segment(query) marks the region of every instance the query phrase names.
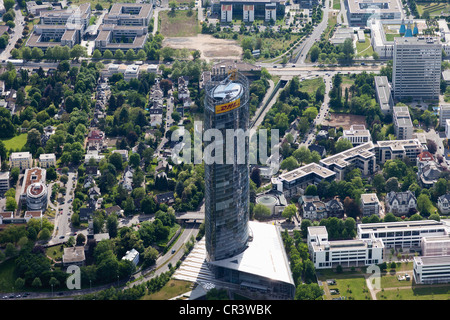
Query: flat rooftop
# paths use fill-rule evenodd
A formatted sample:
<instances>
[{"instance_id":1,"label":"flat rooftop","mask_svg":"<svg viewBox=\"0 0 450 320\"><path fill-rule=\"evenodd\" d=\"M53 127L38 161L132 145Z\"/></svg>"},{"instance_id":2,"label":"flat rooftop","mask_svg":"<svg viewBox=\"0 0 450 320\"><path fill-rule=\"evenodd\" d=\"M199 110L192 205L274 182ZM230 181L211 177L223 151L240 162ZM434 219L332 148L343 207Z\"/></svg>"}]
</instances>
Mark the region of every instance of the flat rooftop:
<instances>
[{"instance_id":1,"label":"flat rooftop","mask_svg":"<svg viewBox=\"0 0 450 320\"><path fill-rule=\"evenodd\" d=\"M351 158L357 156L365 158L369 158L374 156L374 153L372 152L374 145L371 141L363 144L326 158L319 161L326 165L336 164L342 167L347 165L348 163L346 160Z\"/></svg>"},{"instance_id":2,"label":"flat rooftop","mask_svg":"<svg viewBox=\"0 0 450 320\"><path fill-rule=\"evenodd\" d=\"M278 227L270 224L249 221L249 227L253 235L253 239L249 244L248 248L242 253L231 258L218 261L210 262L214 265L262 277L276 281L287 283L294 285L294 283L284 247Z\"/></svg>"},{"instance_id":3,"label":"flat rooftop","mask_svg":"<svg viewBox=\"0 0 450 320\"><path fill-rule=\"evenodd\" d=\"M413 229L411 228L418 229L427 229L431 227L439 227L446 228L446 224L444 222L440 222L432 220L423 220L419 221L411 221L376 223L358 224L358 228L361 232L374 231L385 231L398 230Z\"/></svg>"},{"instance_id":4,"label":"flat rooftop","mask_svg":"<svg viewBox=\"0 0 450 320\"><path fill-rule=\"evenodd\" d=\"M387 76L375 76L374 78L376 90L377 90L380 107L383 110L390 110L391 93L391 89L390 89Z\"/></svg>"},{"instance_id":5,"label":"flat rooftop","mask_svg":"<svg viewBox=\"0 0 450 320\"><path fill-rule=\"evenodd\" d=\"M414 263L418 265L428 266L439 265L450 265L450 256L420 256L418 257L414 257Z\"/></svg>"},{"instance_id":6,"label":"flat rooftop","mask_svg":"<svg viewBox=\"0 0 450 320\"><path fill-rule=\"evenodd\" d=\"M323 178L327 178L335 175L335 172L319 165L320 164L313 163L309 164L296 169L280 175L278 178L284 180L288 182L298 179L298 178L306 176L310 174L315 174Z\"/></svg>"},{"instance_id":7,"label":"flat rooftop","mask_svg":"<svg viewBox=\"0 0 450 320\"><path fill-rule=\"evenodd\" d=\"M373 12L378 13L401 13L401 6L398 0L364 0L360 1L356 0L347 0L349 11L352 14L356 13L361 14L367 13L368 14Z\"/></svg>"},{"instance_id":8,"label":"flat rooftop","mask_svg":"<svg viewBox=\"0 0 450 320\"><path fill-rule=\"evenodd\" d=\"M368 193L366 194L361 194L360 198L362 203L364 204L368 204L375 203L379 202L378 198L376 194L377 193Z\"/></svg>"}]
</instances>

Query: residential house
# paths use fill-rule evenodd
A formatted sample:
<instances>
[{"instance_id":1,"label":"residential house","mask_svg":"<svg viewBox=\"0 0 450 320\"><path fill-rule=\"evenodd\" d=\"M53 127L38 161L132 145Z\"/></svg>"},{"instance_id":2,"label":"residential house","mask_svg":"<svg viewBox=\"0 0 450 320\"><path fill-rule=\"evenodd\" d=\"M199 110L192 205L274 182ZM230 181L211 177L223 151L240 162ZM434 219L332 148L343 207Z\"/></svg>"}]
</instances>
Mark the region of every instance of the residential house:
<instances>
[{"instance_id":1,"label":"residential house","mask_svg":"<svg viewBox=\"0 0 450 320\"><path fill-rule=\"evenodd\" d=\"M306 196L304 195L299 198L299 200L302 210L302 218L312 220L320 220L328 217L325 203L321 201L318 196Z\"/></svg>"},{"instance_id":2,"label":"residential house","mask_svg":"<svg viewBox=\"0 0 450 320\"><path fill-rule=\"evenodd\" d=\"M417 200L413 193L409 190L405 192L396 192L392 191L387 194L385 200L386 212L390 212L398 216L402 215L406 215L416 210L417 204Z\"/></svg>"},{"instance_id":3,"label":"residential house","mask_svg":"<svg viewBox=\"0 0 450 320\"><path fill-rule=\"evenodd\" d=\"M441 214L449 214L450 212L450 193L446 193L446 194L440 196L437 201L437 205L439 210Z\"/></svg>"},{"instance_id":4,"label":"residential house","mask_svg":"<svg viewBox=\"0 0 450 320\"><path fill-rule=\"evenodd\" d=\"M158 204L162 203L171 204L173 203L175 199L174 194L175 193L171 191L169 192L158 194L156 196L156 201Z\"/></svg>"}]
</instances>

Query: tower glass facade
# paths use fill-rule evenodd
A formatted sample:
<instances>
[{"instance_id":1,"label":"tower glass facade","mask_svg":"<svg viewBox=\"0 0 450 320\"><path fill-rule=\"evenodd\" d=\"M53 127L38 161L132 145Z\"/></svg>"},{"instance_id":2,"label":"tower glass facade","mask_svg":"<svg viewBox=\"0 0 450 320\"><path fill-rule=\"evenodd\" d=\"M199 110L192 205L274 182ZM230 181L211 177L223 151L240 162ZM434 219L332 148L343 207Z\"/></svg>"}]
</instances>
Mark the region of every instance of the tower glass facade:
<instances>
[{"instance_id":1,"label":"tower glass facade","mask_svg":"<svg viewBox=\"0 0 450 320\"><path fill-rule=\"evenodd\" d=\"M245 133L249 128L249 86L247 78L238 72L230 73L226 72L216 75L205 85L205 109L204 130L217 129L222 134L223 140L219 141L213 139L209 142L205 142L205 150L212 147L223 148L223 162L217 161L210 163L205 162L205 229L207 261L215 261L231 257L245 251L249 240L249 171L248 162L249 140L247 135L243 141L234 136L233 146L227 146L227 130L237 130L242 129ZM244 161L239 161L238 143L244 143Z\"/></svg>"}]
</instances>

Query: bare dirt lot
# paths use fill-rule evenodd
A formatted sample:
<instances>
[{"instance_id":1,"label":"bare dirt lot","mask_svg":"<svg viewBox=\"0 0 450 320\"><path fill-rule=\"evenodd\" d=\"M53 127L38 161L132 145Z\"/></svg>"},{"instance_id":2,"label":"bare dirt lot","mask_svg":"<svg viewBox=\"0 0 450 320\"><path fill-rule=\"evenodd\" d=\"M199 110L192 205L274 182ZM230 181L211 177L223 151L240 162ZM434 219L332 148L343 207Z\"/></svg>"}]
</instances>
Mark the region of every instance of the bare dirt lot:
<instances>
[{"instance_id":1,"label":"bare dirt lot","mask_svg":"<svg viewBox=\"0 0 450 320\"><path fill-rule=\"evenodd\" d=\"M201 54L201 58L207 61L230 59L240 59L242 53L242 49L236 41L227 39L217 39L210 35L202 34L198 34L197 36L191 37L177 37L165 38L163 41L163 46L168 46L177 49L181 49L186 48L190 50L200 50Z\"/></svg>"},{"instance_id":2,"label":"bare dirt lot","mask_svg":"<svg viewBox=\"0 0 450 320\"><path fill-rule=\"evenodd\" d=\"M325 126L333 127L337 128L341 127L345 130L346 130L350 129L351 125L366 125L365 118L365 116L349 114L341 113L330 113L330 119L325 120L322 124Z\"/></svg>"}]
</instances>

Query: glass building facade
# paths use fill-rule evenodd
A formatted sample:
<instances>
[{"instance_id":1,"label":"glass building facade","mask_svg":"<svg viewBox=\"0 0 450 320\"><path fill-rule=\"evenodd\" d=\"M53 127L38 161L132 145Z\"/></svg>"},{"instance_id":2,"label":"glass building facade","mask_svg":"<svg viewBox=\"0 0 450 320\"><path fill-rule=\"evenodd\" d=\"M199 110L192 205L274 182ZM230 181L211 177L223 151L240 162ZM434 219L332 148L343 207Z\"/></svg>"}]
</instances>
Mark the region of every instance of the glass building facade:
<instances>
[{"instance_id":1,"label":"glass building facade","mask_svg":"<svg viewBox=\"0 0 450 320\"><path fill-rule=\"evenodd\" d=\"M211 142L205 142L205 156L207 148L212 149L211 156L215 156L216 148L222 148L223 162L217 161L211 163L205 162L205 229L207 261L216 261L234 256L244 251L247 247L250 235L248 224L249 218L249 169L248 162L249 140L247 135L242 141L235 136L232 147L227 145L226 135L228 130L234 130L242 129L245 133L249 128L249 86L247 78L238 72L228 72L224 70L223 74L216 75L205 85L205 109L204 130L217 129L222 134L223 140L219 141L213 138ZM238 147L242 147L244 142L244 161L238 161Z\"/></svg>"}]
</instances>

